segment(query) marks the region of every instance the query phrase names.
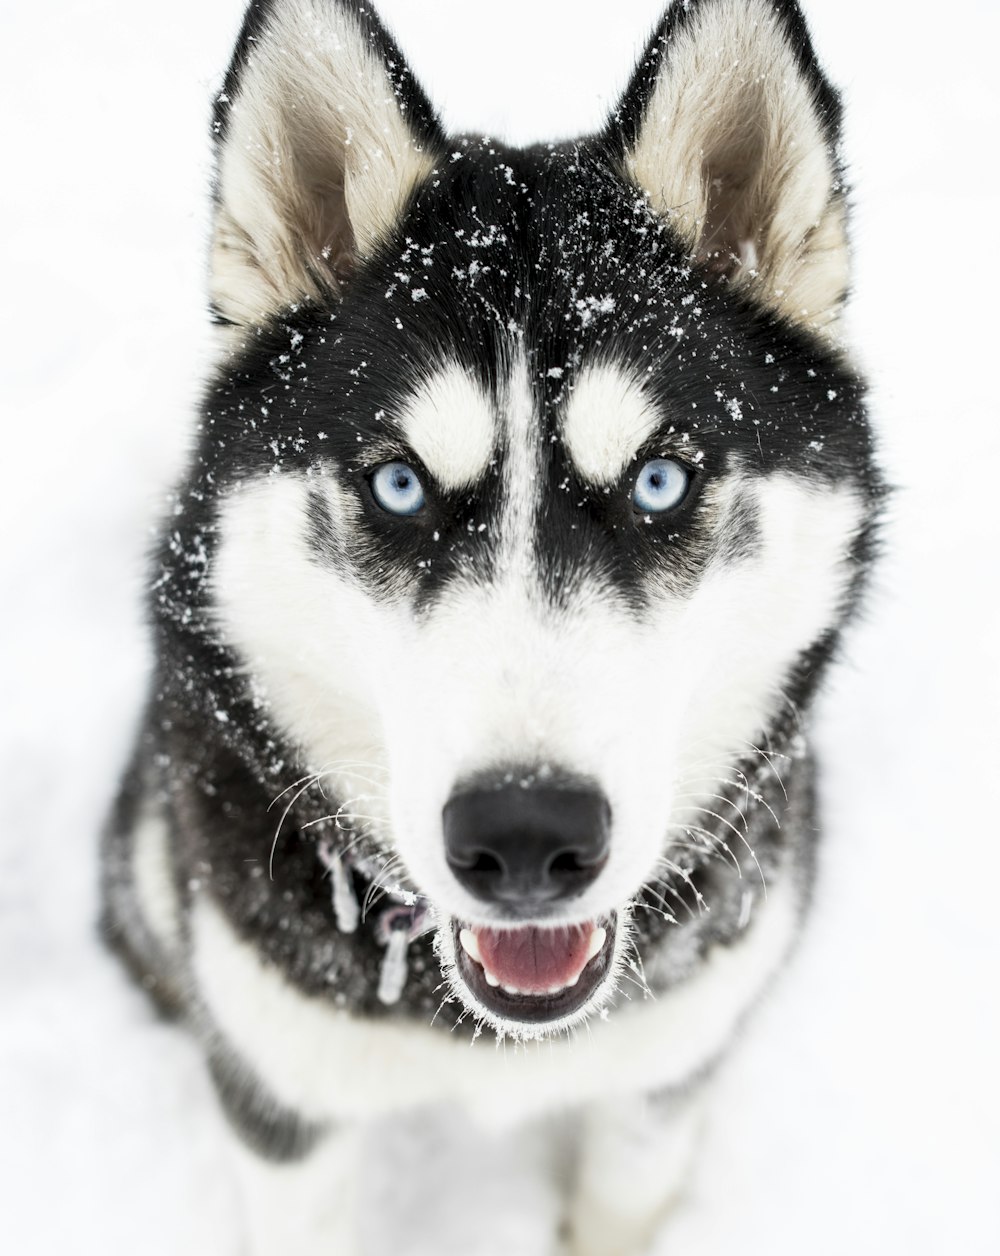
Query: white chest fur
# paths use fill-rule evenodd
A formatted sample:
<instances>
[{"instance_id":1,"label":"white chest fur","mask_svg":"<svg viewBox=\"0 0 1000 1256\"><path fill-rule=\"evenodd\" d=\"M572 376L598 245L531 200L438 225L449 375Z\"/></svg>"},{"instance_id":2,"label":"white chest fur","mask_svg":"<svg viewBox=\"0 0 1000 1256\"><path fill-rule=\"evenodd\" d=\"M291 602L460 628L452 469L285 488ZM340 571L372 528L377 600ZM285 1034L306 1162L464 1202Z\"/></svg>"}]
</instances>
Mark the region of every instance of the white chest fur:
<instances>
[{"instance_id":1,"label":"white chest fur","mask_svg":"<svg viewBox=\"0 0 1000 1256\"><path fill-rule=\"evenodd\" d=\"M713 951L694 977L664 997L637 1001L554 1041L524 1045L498 1044L486 1033L470 1044L437 1028L401 1021L376 1021L358 1017L294 989L273 966L262 963L253 946L239 938L218 908L205 896L194 903L192 920L193 972L206 1008L217 1027L278 1100L311 1119L348 1120L439 1102L458 1104L483 1125L504 1126L565 1106L679 1084L712 1060L763 986L779 966L794 934L797 912L794 890L788 884L774 889L739 942Z\"/></svg>"}]
</instances>

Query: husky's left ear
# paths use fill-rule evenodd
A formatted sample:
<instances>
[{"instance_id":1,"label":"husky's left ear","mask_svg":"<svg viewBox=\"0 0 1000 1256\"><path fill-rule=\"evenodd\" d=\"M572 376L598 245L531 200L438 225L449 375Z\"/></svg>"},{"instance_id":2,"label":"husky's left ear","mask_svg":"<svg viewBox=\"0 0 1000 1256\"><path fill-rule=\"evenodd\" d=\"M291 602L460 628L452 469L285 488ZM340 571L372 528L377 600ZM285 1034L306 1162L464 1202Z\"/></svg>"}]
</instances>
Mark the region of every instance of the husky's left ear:
<instances>
[{"instance_id":1,"label":"husky's left ear","mask_svg":"<svg viewBox=\"0 0 1000 1256\"><path fill-rule=\"evenodd\" d=\"M431 171L445 141L431 107L395 45L364 0L252 0L215 112L218 167L211 273L213 303L222 321L239 325L260 322L283 307L337 293L343 280L394 225L413 190Z\"/></svg>"},{"instance_id":2,"label":"husky's left ear","mask_svg":"<svg viewBox=\"0 0 1000 1256\"><path fill-rule=\"evenodd\" d=\"M840 118L840 101L816 62L802 14L794 0L676 0L646 48L645 55L604 136L625 175L639 186L656 212L666 217L690 247L694 260L739 285L790 320L831 334L847 289L848 265L844 196L837 153Z\"/></svg>"}]
</instances>

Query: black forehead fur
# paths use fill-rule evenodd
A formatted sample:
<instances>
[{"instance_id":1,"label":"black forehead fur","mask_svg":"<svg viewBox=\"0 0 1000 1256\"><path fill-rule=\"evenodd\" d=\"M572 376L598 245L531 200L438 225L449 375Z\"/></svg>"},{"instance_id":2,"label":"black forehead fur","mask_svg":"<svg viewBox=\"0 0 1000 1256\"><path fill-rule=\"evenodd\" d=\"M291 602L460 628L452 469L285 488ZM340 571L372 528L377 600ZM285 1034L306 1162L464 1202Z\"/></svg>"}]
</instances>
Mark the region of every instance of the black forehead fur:
<instances>
[{"instance_id":1,"label":"black forehead fur","mask_svg":"<svg viewBox=\"0 0 1000 1256\"><path fill-rule=\"evenodd\" d=\"M397 229L353 276L341 297L284 311L251 335L238 356L220 368L206 395L198 450L160 551L154 603L164 653L185 673L217 676L211 707L238 704L242 729L266 730L224 646L211 640L209 599L204 579L215 549L215 500L228 486L252 476L280 472L338 476L359 495L361 551L390 596L409 586L417 602L427 602L459 570L488 578L494 555L505 449L480 485L463 494L441 494L423 522L389 520L365 499L364 473L388 451L406 456L397 419L419 382L452 360L480 381L500 413L511 364L524 355L533 391L538 444L549 466L537 532L538 559L554 597L584 568L640 606L651 575L682 581L696 571L708 545L708 524L693 510L677 526L637 528L628 508L628 482L603 495L579 480L558 439L559 416L583 368L609 362L640 377L664 424L644 456L669 453L692 458L705 481L738 463L751 475L781 470L826 484L852 483L869 503L870 518L857 543L857 559L865 558L880 488L872 463L861 381L839 355L808 333L789 325L689 259L682 244L620 172L620 156L647 106L656 61L669 53L670 37L705 0L673 8L650 42L645 59L605 133L576 143L516 149L478 137L444 140L427 102L391 40L364 4L350 4L391 72L401 101L429 150L439 152L436 173L415 194ZM814 59L796 6L777 3L833 143L840 110ZM222 95L234 98L250 44L265 24L268 4L256 4L249 12ZM325 520L315 514L303 523L304 540L333 562L343 558ZM833 647L834 635L803 666L812 679ZM215 132L225 134L226 101L217 108Z\"/></svg>"}]
</instances>

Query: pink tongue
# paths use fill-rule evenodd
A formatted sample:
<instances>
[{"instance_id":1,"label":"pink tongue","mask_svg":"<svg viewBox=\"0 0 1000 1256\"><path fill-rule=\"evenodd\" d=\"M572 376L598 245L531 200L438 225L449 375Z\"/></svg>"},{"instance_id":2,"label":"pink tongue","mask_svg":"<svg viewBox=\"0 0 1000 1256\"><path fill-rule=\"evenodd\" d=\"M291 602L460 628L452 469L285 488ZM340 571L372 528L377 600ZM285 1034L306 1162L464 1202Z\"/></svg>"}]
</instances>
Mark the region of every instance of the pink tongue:
<instances>
[{"instance_id":1,"label":"pink tongue","mask_svg":"<svg viewBox=\"0 0 1000 1256\"><path fill-rule=\"evenodd\" d=\"M552 928L525 927L511 930L484 928L474 930L483 964L502 984L527 993L544 993L554 987L568 985L578 977L587 963L587 953L594 926L590 924Z\"/></svg>"}]
</instances>

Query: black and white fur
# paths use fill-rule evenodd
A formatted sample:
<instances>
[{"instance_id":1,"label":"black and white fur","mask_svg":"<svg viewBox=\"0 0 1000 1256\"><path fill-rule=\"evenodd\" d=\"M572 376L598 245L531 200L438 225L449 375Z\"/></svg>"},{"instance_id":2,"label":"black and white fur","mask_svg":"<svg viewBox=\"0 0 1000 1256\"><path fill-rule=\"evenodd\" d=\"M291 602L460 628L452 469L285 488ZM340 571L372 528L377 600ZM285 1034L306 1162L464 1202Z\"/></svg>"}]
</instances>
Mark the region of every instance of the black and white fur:
<instances>
[{"instance_id":1,"label":"black and white fur","mask_svg":"<svg viewBox=\"0 0 1000 1256\"><path fill-rule=\"evenodd\" d=\"M361 1253L356 1148L373 1121L444 1112L456 1146L510 1136L532 1145L572 1121L576 1151L566 1216L573 1253L638 1252L676 1189L694 1119L693 1094L787 954L809 895L816 836L807 709L862 589L880 496L861 382L837 338L847 279L845 196L837 154L840 103L818 67L795 0L678 0L663 18L606 129L579 141L516 150L490 138L446 136L394 43L364 0L265 0L250 7L214 117L218 162L211 282L219 343L190 467L164 519L149 598L158 659L145 723L105 844L106 931L147 987L198 1034L242 1147L253 1252ZM458 960L457 924L504 922L457 881L444 857L442 810L465 781L591 781L611 807L610 854L598 878L546 922L609 921L599 981L569 1013L525 1019L476 995ZM679 460L692 476L685 504L662 520L635 512L630 495L638 466L654 456ZM395 458L419 469L431 499L418 521L385 515L370 494L371 469ZM553 1230L516 1239L519 1252L554 1251Z\"/></svg>"}]
</instances>

